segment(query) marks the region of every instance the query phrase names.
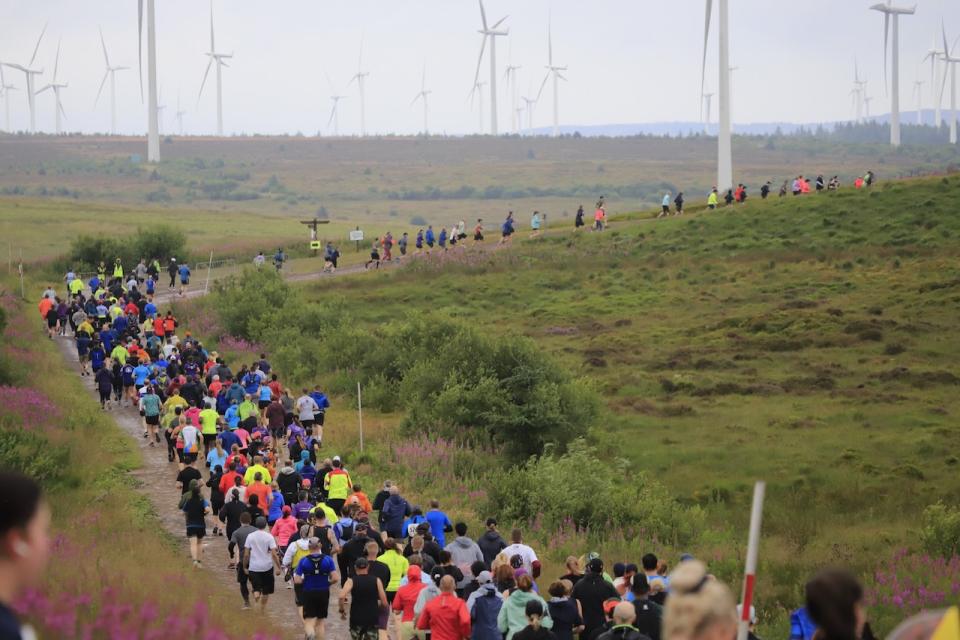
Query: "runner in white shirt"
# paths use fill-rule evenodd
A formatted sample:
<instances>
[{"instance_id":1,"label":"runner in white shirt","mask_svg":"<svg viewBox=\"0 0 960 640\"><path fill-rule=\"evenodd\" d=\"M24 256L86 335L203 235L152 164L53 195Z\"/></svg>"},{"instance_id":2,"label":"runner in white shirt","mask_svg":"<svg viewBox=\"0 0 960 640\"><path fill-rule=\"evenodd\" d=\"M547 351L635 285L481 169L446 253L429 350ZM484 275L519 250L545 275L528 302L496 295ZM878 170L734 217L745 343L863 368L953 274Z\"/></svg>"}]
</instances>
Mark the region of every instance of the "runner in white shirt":
<instances>
[{"instance_id":1,"label":"runner in white shirt","mask_svg":"<svg viewBox=\"0 0 960 640\"><path fill-rule=\"evenodd\" d=\"M511 558L515 555L519 555L523 563L523 567L533 580L539 577L541 564L534 550L529 546L522 543L522 533L520 529L513 529L511 536L512 543L503 549L502 553Z\"/></svg>"},{"instance_id":2,"label":"runner in white shirt","mask_svg":"<svg viewBox=\"0 0 960 640\"><path fill-rule=\"evenodd\" d=\"M244 569L249 577L254 598L260 605L260 613L264 612L269 597L274 591L274 576L280 574L281 565L277 552L277 544L275 539L267 530L267 519L261 516L256 519L255 525L258 530L249 534L245 542L244 563Z\"/></svg>"}]
</instances>

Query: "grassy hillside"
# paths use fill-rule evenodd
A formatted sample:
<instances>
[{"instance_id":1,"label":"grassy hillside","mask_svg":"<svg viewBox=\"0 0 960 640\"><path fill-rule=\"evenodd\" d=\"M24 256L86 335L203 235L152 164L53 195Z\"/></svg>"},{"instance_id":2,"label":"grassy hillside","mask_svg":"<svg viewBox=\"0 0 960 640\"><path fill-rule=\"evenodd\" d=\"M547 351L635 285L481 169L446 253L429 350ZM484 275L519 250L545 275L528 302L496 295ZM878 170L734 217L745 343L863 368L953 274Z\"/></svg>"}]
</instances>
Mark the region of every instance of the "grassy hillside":
<instances>
[{"instance_id":1,"label":"grassy hillside","mask_svg":"<svg viewBox=\"0 0 960 640\"><path fill-rule=\"evenodd\" d=\"M624 139L520 137L331 139L298 137L272 138L166 138L162 148L164 161L155 167L131 160L146 151L140 138L104 137L1 136L0 147L0 233L28 256L45 256L69 242L68 232L37 237L24 214L37 215L39 221L67 222L67 230L105 228L120 221L160 219L197 230L197 247L217 249L219 235L228 248L256 249L257 241L304 241L308 234L291 219L311 218L322 210L335 224L323 230L332 238L345 240L346 230L360 224L371 236L387 225L395 232L418 217L437 226L461 220L500 218L508 208L528 215L534 208L548 214L551 221L570 220L580 203L588 207L603 193L614 213L658 203L664 190L685 190L691 203L706 195L715 177L715 138L632 138ZM958 162L958 151L950 147L907 146L894 150L887 145L843 145L810 139L736 137L734 144L737 176L756 191L765 180L779 181L796 175L837 174L847 183L870 167L882 178L943 171Z\"/></svg>"},{"instance_id":2,"label":"grassy hillside","mask_svg":"<svg viewBox=\"0 0 960 640\"><path fill-rule=\"evenodd\" d=\"M372 329L415 309L463 319L493 336L523 333L575 372L597 382L608 410L589 435L603 450L624 457L665 484L680 502L705 506L712 531L737 531L744 524L752 481L763 478L770 483L763 558L767 564L765 594L785 607L798 601L804 576L823 563L844 562L869 572L897 546L914 546L921 510L940 499L954 504L960 496L955 450L960 441L955 360L960 344L957 327L960 298L960 223L955 214L960 182L955 178L884 184L875 190L772 200L679 219L652 221L641 216L617 221L606 233L568 233L525 241L508 251L422 262L401 270L309 285L308 292L317 300L343 299L346 312ZM698 551L729 557L729 546L711 543L707 534Z\"/></svg>"}]
</instances>

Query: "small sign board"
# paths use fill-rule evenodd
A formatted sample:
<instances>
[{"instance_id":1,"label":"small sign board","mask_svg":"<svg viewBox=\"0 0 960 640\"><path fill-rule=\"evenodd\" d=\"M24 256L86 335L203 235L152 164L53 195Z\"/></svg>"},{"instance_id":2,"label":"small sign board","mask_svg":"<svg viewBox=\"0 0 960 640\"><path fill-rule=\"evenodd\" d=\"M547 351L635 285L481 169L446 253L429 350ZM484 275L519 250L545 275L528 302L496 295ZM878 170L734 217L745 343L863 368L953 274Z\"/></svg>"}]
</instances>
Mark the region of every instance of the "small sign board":
<instances>
[{"instance_id":1,"label":"small sign board","mask_svg":"<svg viewBox=\"0 0 960 640\"><path fill-rule=\"evenodd\" d=\"M363 241L364 235L362 230L351 230L349 233L349 240L356 242Z\"/></svg>"},{"instance_id":2,"label":"small sign board","mask_svg":"<svg viewBox=\"0 0 960 640\"><path fill-rule=\"evenodd\" d=\"M317 250L321 248L322 244L320 241L315 240L310 242L310 249L313 250Z\"/></svg>"}]
</instances>

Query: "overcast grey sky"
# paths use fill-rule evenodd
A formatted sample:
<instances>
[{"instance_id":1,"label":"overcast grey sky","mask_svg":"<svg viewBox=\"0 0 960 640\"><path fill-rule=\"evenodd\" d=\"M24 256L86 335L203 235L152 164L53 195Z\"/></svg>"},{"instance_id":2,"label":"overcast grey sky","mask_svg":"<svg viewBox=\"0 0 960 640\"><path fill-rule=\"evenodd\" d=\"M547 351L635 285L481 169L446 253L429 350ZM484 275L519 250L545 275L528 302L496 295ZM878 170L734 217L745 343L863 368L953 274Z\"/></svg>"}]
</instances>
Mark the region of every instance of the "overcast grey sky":
<instances>
[{"instance_id":1,"label":"overcast grey sky","mask_svg":"<svg viewBox=\"0 0 960 640\"><path fill-rule=\"evenodd\" d=\"M350 96L341 103L340 133L359 132L359 102L355 85L346 86L357 66L361 33L364 37L364 68L370 72L367 87L367 128L370 133L415 133L422 128L422 108L411 104L426 66L432 132L473 133L478 129L478 111L467 102L480 48L480 18L477 0L214 0L218 50L236 55L224 73L224 116L226 132L268 133L325 131L330 112L328 73L336 92ZM534 96L542 80L547 59L547 15L552 10L554 62L570 67L560 88L560 124L597 124L698 119L704 0L485 0L491 23L506 15L511 37L497 39L501 130L510 128L509 93L502 77L509 56L520 66L519 93ZM849 118L854 56L858 57L877 114L889 109L883 81L883 17L867 9L873 0L731 0L731 64L738 67L732 88L734 122L835 120ZM62 40L60 79L70 83L62 95L69 130L106 131L110 126L107 88L95 110L93 104L105 67L96 28L102 26L112 64L134 68L118 74L119 130L137 134L145 131L145 107L140 100L137 61L137 0L0 0L0 60L26 63L45 22L50 22L37 59L47 72L38 81L38 88L50 80L58 40ZM198 104L209 39L209 3L203 0L157 0L159 80L166 109L164 131L173 132L178 93L187 133L211 133L215 128L215 95L210 80ZM930 107L929 67L919 64L943 18L951 40L960 34L960 3L955 0L917 0L917 15L901 19L901 108L914 109L913 80L925 80L924 106ZM6 69L6 79L21 90L12 94L12 127L26 128L28 120L23 74ZM38 128L53 130L53 96L48 92L38 96ZM551 124L551 97L549 84L535 113L534 126ZM708 89L716 89L716 39L713 35L708 60ZM480 78L487 81L490 67L485 59Z\"/></svg>"}]
</instances>

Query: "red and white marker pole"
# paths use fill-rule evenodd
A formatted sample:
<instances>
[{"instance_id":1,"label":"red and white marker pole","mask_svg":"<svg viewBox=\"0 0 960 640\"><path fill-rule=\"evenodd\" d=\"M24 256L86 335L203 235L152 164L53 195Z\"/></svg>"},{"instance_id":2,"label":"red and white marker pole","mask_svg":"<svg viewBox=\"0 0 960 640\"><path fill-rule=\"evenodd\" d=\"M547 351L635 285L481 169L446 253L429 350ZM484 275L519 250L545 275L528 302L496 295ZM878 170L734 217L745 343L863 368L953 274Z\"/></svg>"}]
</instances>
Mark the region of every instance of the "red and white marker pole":
<instances>
[{"instance_id":1,"label":"red and white marker pole","mask_svg":"<svg viewBox=\"0 0 960 640\"><path fill-rule=\"evenodd\" d=\"M750 620L750 610L753 600L756 576L757 561L760 538L763 505L765 493L765 482L759 480L755 485L753 499L743 589L741 614L738 626L737 640L747 640Z\"/></svg>"}]
</instances>

